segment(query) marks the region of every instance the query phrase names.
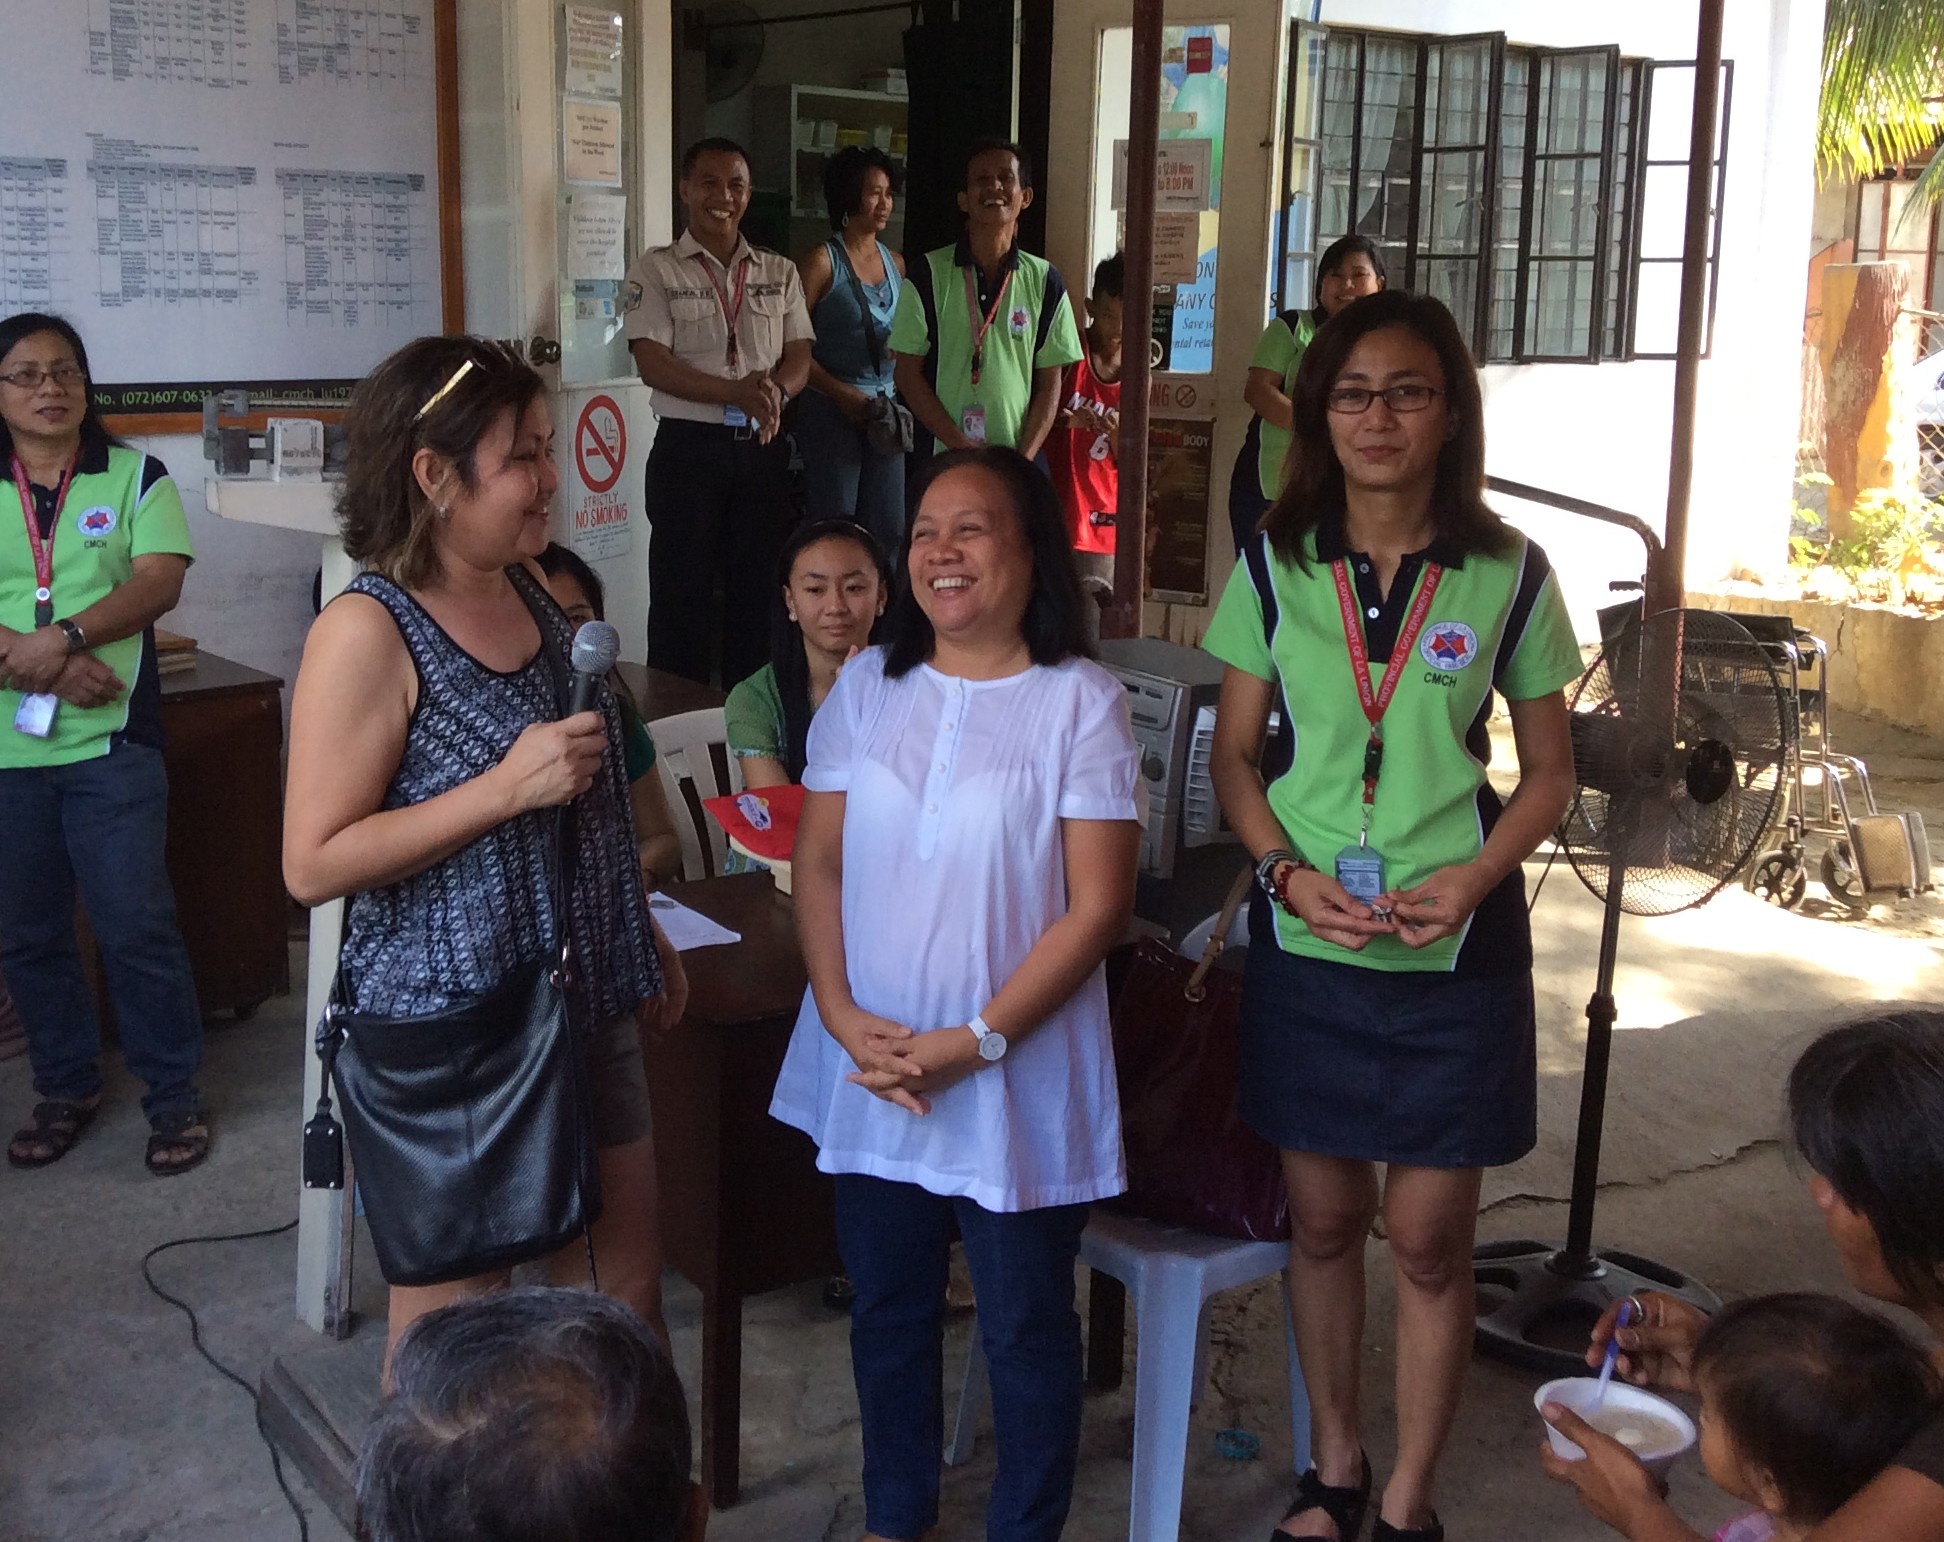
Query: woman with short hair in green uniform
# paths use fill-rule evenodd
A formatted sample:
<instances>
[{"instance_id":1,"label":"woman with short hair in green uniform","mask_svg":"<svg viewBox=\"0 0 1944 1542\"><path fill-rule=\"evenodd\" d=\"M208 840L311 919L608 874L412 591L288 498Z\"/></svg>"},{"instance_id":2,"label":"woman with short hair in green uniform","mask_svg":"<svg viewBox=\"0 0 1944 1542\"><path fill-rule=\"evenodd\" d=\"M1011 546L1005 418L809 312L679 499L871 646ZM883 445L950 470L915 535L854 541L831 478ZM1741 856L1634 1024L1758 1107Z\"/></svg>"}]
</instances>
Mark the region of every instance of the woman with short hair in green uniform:
<instances>
[{"instance_id":1,"label":"woman with short hair in green uniform","mask_svg":"<svg viewBox=\"0 0 1944 1542\"><path fill-rule=\"evenodd\" d=\"M749 789L799 782L805 765L808 727L849 657L869 644L890 595L890 570L886 556L863 527L846 519L806 522L788 540L778 562L778 601L772 620L772 662L731 689L725 705L727 740Z\"/></svg>"},{"instance_id":2,"label":"woman with short hair in green uniform","mask_svg":"<svg viewBox=\"0 0 1944 1542\"><path fill-rule=\"evenodd\" d=\"M103 1095L99 1032L75 941L73 917L77 887L98 943L126 1066L146 1085L147 1167L158 1176L184 1172L206 1158L210 1136L194 1080L201 1063L201 1018L165 860L167 805L158 668L150 628L177 604L192 550L180 496L160 461L111 438L92 400L86 351L75 329L57 317L23 312L0 323L0 477L11 485L0 493L0 851L0 964L26 1029L37 1104L7 1148L10 1165L33 1169L59 1160L98 1113Z\"/></svg>"},{"instance_id":3,"label":"woman with short hair in green uniform","mask_svg":"<svg viewBox=\"0 0 1944 1542\"><path fill-rule=\"evenodd\" d=\"M1372 1493L1358 1422L1366 1234L1381 1211L1396 1283L1397 1458L1382 1493L1372 1542L1442 1542L1433 1502L1433 1473L1459 1398L1473 1338L1472 1247L1481 1170L1520 1158L1536 1143L1536 1060L1531 948L1521 864L1556 826L1575 786L1564 690L1582 666L1558 584L1542 552L1485 506L1482 410L1477 374L1451 314L1434 298L1390 291L1357 302L1319 331L1294 381L1291 480L1234 570L1203 644L1226 663L1210 769L1224 812L1259 865L1243 1000L1239 1109L1246 1123L1281 1149L1292 1214L1289 1299L1312 1409L1312 1461L1278 1536L1355 1537ZM1506 698L1521 776L1503 804L1486 779L1493 693ZM1263 748L1272 711L1281 728Z\"/></svg>"},{"instance_id":4,"label":"woman with short hair in green uniform","mask_svg":"<svg viewBox=\"0 0 1944 1542\"><path fill-rule=\"evenodd\" d=\"M1251 359L1243 398L1254 413L1232 472L1229 496L1231 526L1237 552L1250 542L1261 520L1281 490L1291 437L1291 393L1301 358L1322 323L1357 298L1385 289L1388 275L1380 249L1366 236L1351 234L1329 245L1318 260L1315 309L1283 311L1268 323Z\"/></svg>"}]
</instances>

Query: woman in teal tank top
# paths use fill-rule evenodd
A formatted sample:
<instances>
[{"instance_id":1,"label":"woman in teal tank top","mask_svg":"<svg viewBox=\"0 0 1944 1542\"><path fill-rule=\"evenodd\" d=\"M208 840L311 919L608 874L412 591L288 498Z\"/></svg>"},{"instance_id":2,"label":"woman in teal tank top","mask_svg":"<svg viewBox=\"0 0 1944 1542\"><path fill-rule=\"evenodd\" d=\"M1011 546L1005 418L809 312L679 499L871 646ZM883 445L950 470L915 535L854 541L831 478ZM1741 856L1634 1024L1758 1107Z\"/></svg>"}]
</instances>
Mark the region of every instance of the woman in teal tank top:
<instances>
[{"instance_id":1,"label":"woman in teal tank top","mask_svg":"<svg viewBox=\"0 0 1944 1542\"><path fill-rule=\"evenodd\" d=\"M825 173L826 201L834 236L810 252L798 264L816 332L808 389L799 401L794 431L803 461L807 519L814 521L839 518L861 522L893 559L902 546L905 520L903 455L873 449L865 427L873 398L894 395L893 362L887 342L904 272L902 260L882 242L897 192L897 167L882 150L855 146L832 156Z\"/></svg>"}]
</instances>

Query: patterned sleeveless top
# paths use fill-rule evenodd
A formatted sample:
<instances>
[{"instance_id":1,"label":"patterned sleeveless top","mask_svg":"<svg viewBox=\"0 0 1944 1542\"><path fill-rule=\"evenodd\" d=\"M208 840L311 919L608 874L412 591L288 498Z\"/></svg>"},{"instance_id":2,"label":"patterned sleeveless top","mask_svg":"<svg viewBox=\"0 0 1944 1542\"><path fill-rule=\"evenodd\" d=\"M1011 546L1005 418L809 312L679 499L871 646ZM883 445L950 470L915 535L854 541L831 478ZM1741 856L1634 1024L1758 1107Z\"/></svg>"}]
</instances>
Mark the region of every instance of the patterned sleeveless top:
<instances>
[{"instance_id":1,"label":"patterned sleeveless top","mask_svg":"<svg viewBox=\"0 0 1944 1542\"><path fill-rule=\"evenodd\" d=\"M387 886L351 896L341 962L353 1009L387 1015L435 1012L485 992L552 951L555 932L548 890L554 862L555 809L528 811L494 828L435 865ZM406 591L379 575L364 573L347 588L383 603L399 628L418 673L419 689L402 756L382 802L386 810L419 804L473 779L499 764L525 727L559 717L552 672L542 652L517 671L497 673L470 657ZM578 872L569 907L577 954L579 1003L594 1022L629 1013L641 999L660 994L662 981L638 864L615 699L604 685L599 706L607 725L608 750L593 786L578 800ZM523 569L508 568L509 579L544 616L542 648L571 649L572 624Z\"/></svg>"}]
</instances>

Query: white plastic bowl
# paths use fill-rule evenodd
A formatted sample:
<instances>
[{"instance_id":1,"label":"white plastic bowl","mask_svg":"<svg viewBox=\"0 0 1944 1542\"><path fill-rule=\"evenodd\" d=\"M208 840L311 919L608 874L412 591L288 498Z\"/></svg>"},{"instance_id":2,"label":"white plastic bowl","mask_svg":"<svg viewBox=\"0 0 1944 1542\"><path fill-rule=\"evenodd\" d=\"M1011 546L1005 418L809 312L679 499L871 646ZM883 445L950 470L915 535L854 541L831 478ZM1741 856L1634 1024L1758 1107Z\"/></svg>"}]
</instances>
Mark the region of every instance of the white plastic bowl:
<instances>
[{"instance_id":1,"label":"white plastic bowl","mask_svg":"<svg viewBox=\"0 0 1944 1542\"><path fill-rule=\"evenodd\" d=\"M1657 1472L1664 1470L1677 1456L1694 1445L1698 1436L1694 1424L1682 1410L1667 1400L1615 1379L1607 1387L1605 1408L1635 1411L1661 1419L1680 1432L1680 1443L1664 1449L1651 1450L1630 1448L1643 1464ZM1598 1380L1593 1377L1576 1377L1550 1381L1539 1388L1533 1397L1536 1410L1548 1402L1558 1403L1585 1417L1598 1397ZM1546 1429L1554 1453L1567 1460L1583 1460L1586 1453L1547 1422Z\"/></svg>"}]
</instances>

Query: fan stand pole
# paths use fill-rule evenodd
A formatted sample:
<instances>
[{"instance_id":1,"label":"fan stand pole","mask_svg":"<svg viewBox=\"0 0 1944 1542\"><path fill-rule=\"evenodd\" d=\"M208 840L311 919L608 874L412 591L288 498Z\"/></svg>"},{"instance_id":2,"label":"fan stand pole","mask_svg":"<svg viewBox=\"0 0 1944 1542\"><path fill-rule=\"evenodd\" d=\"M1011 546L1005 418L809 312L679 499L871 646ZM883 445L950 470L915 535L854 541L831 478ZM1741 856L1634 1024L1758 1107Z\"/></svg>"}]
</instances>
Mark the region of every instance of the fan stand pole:
<instances>
[{"instance_id":1,"label":"fan stand pole","mask_svg":"<svg viewBox=\"0 0 1944 1542\"><path fill-rule=\"evenodd\" d=\"M1475 1283L1486 1290L1510 1293L1502 1303L1477 1319L1475 1337L1479 1351L1556 1376L1585 1371L1585 1352L1592 1326L1613 1301L1647 1288L1676 1295L1711 1313L1721 1300L1703 1284L1664 1264L1617 1250L1594 1252L1592 1241L1612 1036L1618 1013L1613 991L1622 905L1624 864L1616 858L1609 871L1595 987L1586 1009L1588 1035L1566 1245L1523 1239L1481 1244L1473 1252Z\"/></svg>"}]
</instances>

